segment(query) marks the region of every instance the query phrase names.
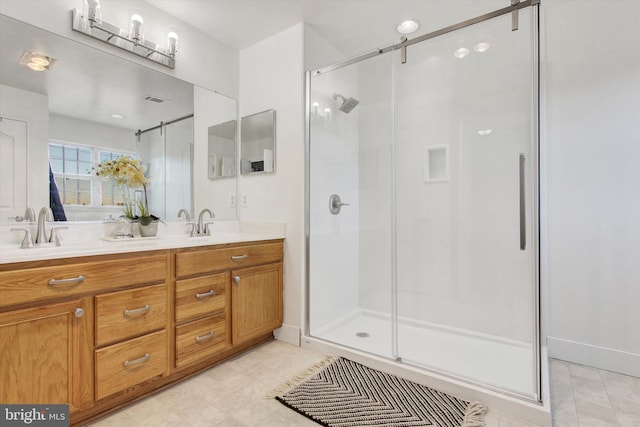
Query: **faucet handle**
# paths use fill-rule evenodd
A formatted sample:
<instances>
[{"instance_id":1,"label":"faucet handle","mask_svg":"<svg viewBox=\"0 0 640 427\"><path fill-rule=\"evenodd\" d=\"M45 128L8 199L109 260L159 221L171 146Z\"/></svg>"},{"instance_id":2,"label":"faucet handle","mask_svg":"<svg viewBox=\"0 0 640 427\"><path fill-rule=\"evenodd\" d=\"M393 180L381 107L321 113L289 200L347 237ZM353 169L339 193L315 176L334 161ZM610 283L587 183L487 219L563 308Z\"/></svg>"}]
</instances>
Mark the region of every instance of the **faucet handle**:
<instances>
[{"instance_id":1,"label":"faucet handle","mask_svg":"<svg viewBox=\"0 0 640 427\"><path fill-rule=\"evenodd\" d=\"M32 242L31 232L29 228L12 228L9 230L14 231L21 231L25 232L23 239L21 243L21 247L22 249L27 248L29 248L33 246L33 240Z\"/></svg>"},{"instance_id":2,"label":"faucet handle","mask_svg":"<svg viewBox=\"0 0 640 427\"><path fill-rule=\"evenodd\" d=\"M64 226L60 227L52 227L51 230L49 241L55 243L56 247L61 245L57 231L62 230L66 230L70 227Z\"/></svg>"},{"instance_id":3,"label":"faucet handle","mask_svg":"<svg viewBox=\"0 0 640 427\"><path fill-rule=\"evenodd\" d=\"M210 230L209 225L213 225L215 223L213 222L207 222L203 224L203 229L202 234L205 235L210 236Z\"/></svg>"},{"instance_id":4,"label":"faucet handle","mask_svg":"<svg viewBox=\"0 0 640 427\"><path fill-rule=\"evenodd\" d=\"M185 225L187 225L191 226L190 236L193 237L197 234L197 223L193 222L186 222Z\"/></svg>"}]
</instances>

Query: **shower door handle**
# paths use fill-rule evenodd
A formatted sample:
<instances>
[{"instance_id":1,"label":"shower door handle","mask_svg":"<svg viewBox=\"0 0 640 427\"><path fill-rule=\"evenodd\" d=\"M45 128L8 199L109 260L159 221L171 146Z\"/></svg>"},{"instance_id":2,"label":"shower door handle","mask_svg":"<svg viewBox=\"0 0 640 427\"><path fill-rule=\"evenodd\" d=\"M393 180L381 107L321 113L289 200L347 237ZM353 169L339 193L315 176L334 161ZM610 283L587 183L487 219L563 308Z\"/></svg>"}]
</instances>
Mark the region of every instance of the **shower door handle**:
<instances>
[{"instance_id":1,"label":"shower door handle","mask_svg":"<svg viewBox=\"0 0 640 427\"><path fill-rule=\"evenodd\" d=\"M522 153L520 153L519 158L519 223L520 245L520 250L525 250L526 246L526 211L525 188L525 155Z\"/></svg>"},{"instance_id":2,"label":"shower door handle","mask_svg":"<svg viewBox=\"0 0 640 427\"><path fill-rule=\"evenodd\" d=\"M341 209L342 206L346 206L350 205L347 203L343 203L340 198L340 196L336 194L332 194L330 197L329 202L329 208L330 212L332 215L336 215L340 213Z\"/></svg>"}]
</instances>

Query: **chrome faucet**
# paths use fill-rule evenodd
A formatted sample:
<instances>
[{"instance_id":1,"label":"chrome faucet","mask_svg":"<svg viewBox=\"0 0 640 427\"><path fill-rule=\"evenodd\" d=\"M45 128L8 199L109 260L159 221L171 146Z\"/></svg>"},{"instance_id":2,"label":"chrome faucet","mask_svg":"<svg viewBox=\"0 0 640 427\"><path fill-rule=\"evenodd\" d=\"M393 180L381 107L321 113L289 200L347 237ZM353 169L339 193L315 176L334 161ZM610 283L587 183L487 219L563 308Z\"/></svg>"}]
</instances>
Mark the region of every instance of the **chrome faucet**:
<instances>
[{"instance_id":1,"label":"chrome faucet","mask_svg":"<svg viewBox=\"0 0 640 427\"><path fill-rule=\"evenodd\" d=\"M203 223L204 216L205 212L209 214L210 218L215 218L214 214L208 208L204 208L200 213L198 217L198 221L196 227L196 234L202 236L210 236L210 230L208 225L214 223L212 222Z\"/></svg>"},{"instance_id":2,"label":"chrome faucet","mask_svg":"<svg viewBox=\"0 0 640 427\"><path fill-rule=\"evenodd\" d=\"M50 231L50 237L47 239L46 232L46 221L54 221L52 210L48 207L42 207L38 215L36 236L32 237L30 227L22 228L11 228L11 231L22 231L25 233L21 244L21 248L29 248L45 246L60 246L60 240L57 231L69 228L67 227L52 227ZM27 209L33 212L33 209L29 208ZM33 216L35 220L35 215L33 215Z\"/></svg>"},{"instance_id":3,"label":"chrome faucet","mask_svg":"<svg viewBox=\"0 0 640 427\"><path fill-rule=\"evenodd\" d=\"M37 223L37 229L36 236L34 242L36 245L49 242L46 236L45 221L53 221L53 214L51 208L44 206L46 207L42 207L39 213Z\"/></svg>"},{"instance_id":4,"label":"chrome faucet","mask_svg":"<svg viewBox=\"0 0 640 427\"><path fill-rule=\"evenodd\" d=\"M33 208L29 207L27 207L25 211L24 217L24 221L29 222L35 222L36 220L35 212Z\"/></svg>"},{"instance_id":5,"label":"chrome faucet","mask_svg":"<svg viewBox=\"0 0 640 427\"><path fill-rule=\"evenodd\" d=\"M188 210L183 208L181 208L178 212L177 214L177 218L181 218L182 214L184 214L186 221L189 222L192 220L191 216Z\"/></svg>"}]
</instances>

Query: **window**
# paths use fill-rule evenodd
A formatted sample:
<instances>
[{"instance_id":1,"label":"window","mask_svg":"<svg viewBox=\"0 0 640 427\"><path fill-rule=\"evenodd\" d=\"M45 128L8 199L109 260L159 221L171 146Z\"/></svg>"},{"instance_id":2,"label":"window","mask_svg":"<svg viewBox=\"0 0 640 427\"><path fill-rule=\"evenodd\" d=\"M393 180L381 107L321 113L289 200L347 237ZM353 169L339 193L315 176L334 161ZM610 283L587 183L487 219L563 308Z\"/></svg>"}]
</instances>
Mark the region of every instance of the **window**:
<instances>
[{"instance_id":1,"label":"window","mask_svg":"<svg viewBox=\"0 0 640 427\"><path fill-rule=\"evenodd\" d=\"M122 189L115 187L111 181L103 179L95 175L94 168L99 163L105 160L114 160L125 154L133 155L133 153L123 152L114 152L96 147L73 145L65 143L49 143L49 159L63 205L102 206L122 206L124 203Z\"/></svg>"}]
</instances>

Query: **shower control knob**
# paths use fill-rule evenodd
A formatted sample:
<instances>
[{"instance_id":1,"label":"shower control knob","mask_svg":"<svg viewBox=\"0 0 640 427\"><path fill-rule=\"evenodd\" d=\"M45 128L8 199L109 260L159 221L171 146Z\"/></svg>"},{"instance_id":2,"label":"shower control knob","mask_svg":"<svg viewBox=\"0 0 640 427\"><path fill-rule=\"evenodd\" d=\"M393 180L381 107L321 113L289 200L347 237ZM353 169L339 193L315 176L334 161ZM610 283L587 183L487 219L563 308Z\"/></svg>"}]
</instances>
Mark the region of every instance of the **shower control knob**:
<instances>
[{"instance_id":1,"label":"shower control knob","mask_svg":"<svg viewBox=\"0 0 640 427\"><path fill-rule=\"evenodd\" d=\"M340 213L342 205L343 206L347 206L350 204L346 203L342 203L340 196L336 194L332 194L330 197L329 202L329 208L330 212L332 215L336 215Z\"/></svg>"}]
</instances>

